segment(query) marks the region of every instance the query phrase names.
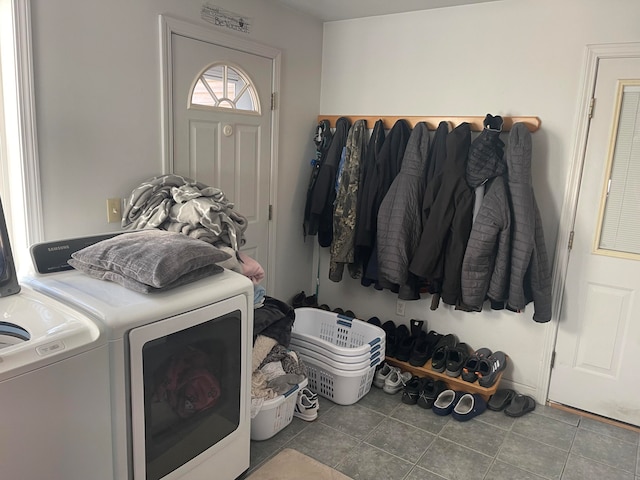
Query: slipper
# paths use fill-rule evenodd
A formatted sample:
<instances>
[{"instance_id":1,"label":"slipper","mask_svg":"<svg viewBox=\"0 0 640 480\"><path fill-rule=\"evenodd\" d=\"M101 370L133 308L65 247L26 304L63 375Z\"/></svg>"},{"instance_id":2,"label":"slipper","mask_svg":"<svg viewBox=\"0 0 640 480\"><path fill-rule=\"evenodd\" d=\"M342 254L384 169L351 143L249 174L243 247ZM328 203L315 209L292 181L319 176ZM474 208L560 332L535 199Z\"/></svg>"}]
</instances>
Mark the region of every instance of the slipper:
<instances>
[{"instance_id":1,"label":"slipper","mask_svg":"<svg viewBox=\"0 0 640 480\"><path fill-rule=\"evenodd\" d=\"M485 411L487 407L487 402L478 394L465 393L460 399L453 409L452 416L455 419L459 421L467 421L479 415Z\"/></svg>"},{"instance_id":2,"label":"slipper","mask_svg":"<svg viewBox=\"0 0 640 480\"><path fill-rule=\"evenodd\" d=\"M509 405L516 394L515 390L509 389L501 389L496 391L496 393L491 396L487 405L487 408L494 411L500 411L504 409Z\"/></svg>"},{"instance_id":3,"label":"slipper","mask_svg":"<svg viewBox=\"0 0 640 480\"><path fill-rule=\"evenodd\" d=\"M514 417L519 417L525 414L534 410L536 406L536 402L531 396L523 395L516 395L512 400L510 404L506 407L504 411L507 416Z\"/></svg>"}]
</instances>

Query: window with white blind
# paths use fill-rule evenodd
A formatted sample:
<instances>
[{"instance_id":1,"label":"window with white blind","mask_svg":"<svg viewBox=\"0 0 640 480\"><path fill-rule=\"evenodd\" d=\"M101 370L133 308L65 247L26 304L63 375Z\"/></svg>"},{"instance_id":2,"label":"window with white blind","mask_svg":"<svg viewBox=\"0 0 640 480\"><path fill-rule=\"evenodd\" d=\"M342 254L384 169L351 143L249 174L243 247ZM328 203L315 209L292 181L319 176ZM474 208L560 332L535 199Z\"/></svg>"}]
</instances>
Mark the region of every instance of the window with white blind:
<instances>
[{"instance_id":1,"label":"window with white blind","mask_svg":"<svg viewBox=\"0 0 640 480\"><path fill-rule=\"evenodd\" d=\"M596 245L597 253L640 259L640 80L620 80L618 90L617 106L609 156L609 168L603 195L603 207Z\"/></svg>"}]
</instances>

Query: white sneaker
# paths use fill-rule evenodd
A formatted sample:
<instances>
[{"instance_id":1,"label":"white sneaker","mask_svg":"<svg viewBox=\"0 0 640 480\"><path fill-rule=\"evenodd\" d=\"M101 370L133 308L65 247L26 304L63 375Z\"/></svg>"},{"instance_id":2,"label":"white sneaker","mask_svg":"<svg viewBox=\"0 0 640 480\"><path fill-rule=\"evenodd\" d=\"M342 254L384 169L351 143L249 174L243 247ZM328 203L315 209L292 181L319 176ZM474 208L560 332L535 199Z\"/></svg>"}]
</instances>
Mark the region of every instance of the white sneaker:
<instances>
[{"instance_id":1,"label":"white sneaker","mask_svg":"<svg viewBox=\"0 0 640 480\"><path fill-rule=\"evenodd\" d=\"M391 374L395 370L399 370L395 367L391 366L385 362L381 366L375 373L373 381L373 386L379 388L383 388L386 380Z\"/></svg>"},{"instance_id":2,"label":"white sneaker","mask_svg":"<svg viewBox=\"0 0 640 480\"><path fill-rule=\"evenodd\" d=\"M312 400L306 395L301 390L298 394L296 403L293 415L306 421L314 421L318 417L319 401L316 394L316 398Z\"/></svg>"},{"instance_id":3,"label":"white sneaker","mask_svg":"<svg viewBox=\"0 0 640 480\"><path fill-rule=\"evenodd\" d=\"M383 388L383 392L390 394L395 394L402 390L408 381L412 379L412 374L409 372L402 372L396 368L389 376L385 381Z\"/></svg>"}]
</instances>

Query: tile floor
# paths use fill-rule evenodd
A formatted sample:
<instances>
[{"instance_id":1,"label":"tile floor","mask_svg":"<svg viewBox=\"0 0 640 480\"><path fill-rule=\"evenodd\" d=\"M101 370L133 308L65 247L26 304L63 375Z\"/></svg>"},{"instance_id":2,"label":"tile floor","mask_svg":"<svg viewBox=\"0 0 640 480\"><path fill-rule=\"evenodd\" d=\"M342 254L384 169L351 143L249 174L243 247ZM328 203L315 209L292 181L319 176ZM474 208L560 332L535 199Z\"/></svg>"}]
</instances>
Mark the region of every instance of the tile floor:
<instances>
[{"instance_id":1,"label":"tile floor","mask_svg":"<svg viewBox=\"0 0 640 480\"><path fill-rule=\"evenodd\" d=\"M449 416L442 417L416 406L401 403L401 393L392 396L373 386L370 392L355 405L341 406L321 397L319 418L313 422L306 422L294 417L290 425L268 440L251 443L251 465L249 473L284 448L292 448L340 471L356 480L428 480L457 479L528 480L551 479L574 480L640 480L640 433L617 427L545 406L538 405L535 411L517 419L507 417L504 413L488 411L467 422L458 422Z\"/></svg>"}]
</instances>

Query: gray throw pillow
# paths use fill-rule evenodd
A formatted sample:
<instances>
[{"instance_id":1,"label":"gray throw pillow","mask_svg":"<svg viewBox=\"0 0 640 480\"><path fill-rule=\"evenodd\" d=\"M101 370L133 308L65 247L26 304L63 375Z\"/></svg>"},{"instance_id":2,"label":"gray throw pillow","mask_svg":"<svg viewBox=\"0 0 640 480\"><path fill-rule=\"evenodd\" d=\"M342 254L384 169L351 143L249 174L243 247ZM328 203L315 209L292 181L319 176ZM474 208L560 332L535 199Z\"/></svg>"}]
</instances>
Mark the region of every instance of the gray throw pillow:
<instances>
[{"instance_id":1,"label":"gray throw pillow","mask_svg":"<svg viewBox=\"0 0 640 480\"><path fill-rule=\"evenodd\" d=\"M148 229L119 235L92 245L73 253L70 265L93 276L112 277L107 279L114 281L120 277L157 289L174 286L176 281L185 275L231 258L229 254L206 242L178 233L155 229ZM111 272L110 276L104 273Z\"/></svg>"}]
</instances>

